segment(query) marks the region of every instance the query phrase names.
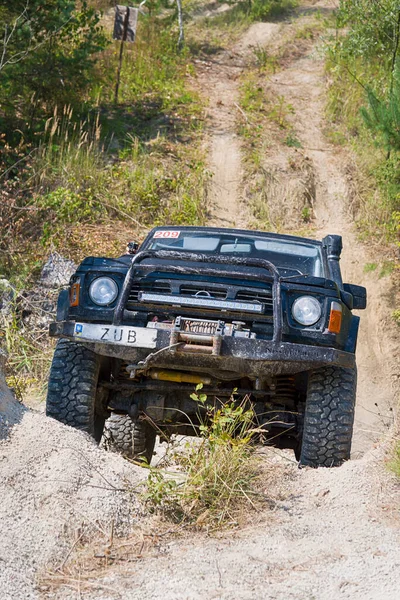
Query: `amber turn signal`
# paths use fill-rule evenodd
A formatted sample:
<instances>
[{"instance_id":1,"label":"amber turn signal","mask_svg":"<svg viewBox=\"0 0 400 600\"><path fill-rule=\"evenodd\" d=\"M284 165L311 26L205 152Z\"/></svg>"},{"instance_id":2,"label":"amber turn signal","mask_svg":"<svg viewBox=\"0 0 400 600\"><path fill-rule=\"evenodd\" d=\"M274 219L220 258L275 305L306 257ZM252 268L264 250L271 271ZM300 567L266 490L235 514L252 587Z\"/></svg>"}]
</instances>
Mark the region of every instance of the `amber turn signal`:
<instances>
[{"instance_id":1,"label":"amber turn signal","mask_svg":"<svg viewBox=\"0 0 400 600\"><path fill-rule=\"evenodd\" d=\"M70 292L70 305L71 307L78 306L79 304L80 284L81 283L75 283L71 285Z\"/></svg>"},{"instance_id":2,"label":"amber turn signal","mask_svg":"<svg viewBox=\"0 0 400 600\"><path fill-rule=\"evenodd\" d=\"M328 329L329 332L337 334L340 333L342 320L342 307L340 303L333 301L331 304L331 309L329 322Z\"/></svg>"}]
</instances>

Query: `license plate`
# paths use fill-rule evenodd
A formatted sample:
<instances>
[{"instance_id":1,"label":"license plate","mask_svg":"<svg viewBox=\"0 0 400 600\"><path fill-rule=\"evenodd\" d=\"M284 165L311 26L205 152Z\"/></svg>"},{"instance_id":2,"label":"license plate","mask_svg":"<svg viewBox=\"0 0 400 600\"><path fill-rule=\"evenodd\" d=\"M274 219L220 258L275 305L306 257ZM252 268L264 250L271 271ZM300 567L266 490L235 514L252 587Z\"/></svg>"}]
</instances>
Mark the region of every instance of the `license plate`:
<instances>
[{"instance_id":1,"label":"license plate","mask_svg":"<svg viewBox=\"0 0 400 600\"><path fill-rule=\"evenodd\" d=\"M76 323L74 330L74 337L84 340L135 347L148 348L156 348L157 330L137 327L104 325L98 324Z\"/></svg>"}]
</instances>

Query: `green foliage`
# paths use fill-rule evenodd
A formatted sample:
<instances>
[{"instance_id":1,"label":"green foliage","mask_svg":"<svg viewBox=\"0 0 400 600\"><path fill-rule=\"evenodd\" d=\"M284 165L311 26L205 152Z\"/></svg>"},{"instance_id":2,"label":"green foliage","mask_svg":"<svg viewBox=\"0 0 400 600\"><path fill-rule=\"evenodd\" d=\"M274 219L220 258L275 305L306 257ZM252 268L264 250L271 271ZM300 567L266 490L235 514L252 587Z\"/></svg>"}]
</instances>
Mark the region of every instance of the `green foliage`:
<instances>
[{"instance_id":1,"label":"green foliage","mask_svg":"<svg viewBox=\"0 0 400 600\"><path fill-rule=\"evenodd\" d=\"M7 3L4 12L0 14L0 29L3 39L7 35L0 72L1 85L0 90L1 116L6 119L17 119L17 127L26 135L31 135L41 128L42 124L40 118L42 114L50 111L54 106L81 102L89 85L93 80L96 54L107 46L107 39L99 23L100 15L85 1L78 3L73 0L29 0L18 0Z\"/></svg>"},{"instance_id":2,"label":"green foliage","mask_svg":"<svg viewBox=\"0 0 400 600\"><path fill-rule=\"evenodd\" d=\"M393 0L383 0L379 2L370 2L366 0L342 0L337 15L337 26L346 28L342 35L337 35L330 45L327 64L331 82L327 107L327 112L334 125L328 136L333 140L350 143L356 154L359 166L363 172L362 184L364 191L359 209L359 225L364 235L375 235L391 240L398 238L400 231L399 220L396 215L400 212L400 165L398 152L400 148L400 112L398 107L400 99L400 68L398 64L400 43L400 6Z\"/></svg>"},{"instance_id":3,"label":"green foliage","mask_svg":"<svg viewBox=\"0 0 400 600\"><path fill-rule=\"evenodd\" d=\"M394 261L388 260L383 262L379 275L380 278L385 277L390 275L394 272L395 268L395 264Z\"/></svg>"},{"instance_id":4,"label":"green foliage","mask_svg":"<svg viewBox=\"0 0 400 600\"><path fill-rule=\"evenodd\" d=\"M310 223L312 218L312 215L310 207L304 206L301 213L302 219L305 223Z\"/></svg>"},{"instance_id":5,"label":"green foliage","mask_svg":"<svg viewBox=\"0 0 400 600\"><path fill-rule=\"evenodd\" d=\"M256 120L262 120L266 117L277 124L280 128L284 129L289 127L287 119L290 114L293 114L294 110L292 104L287 104L284 96L271 97L266 91L261 83L257 74L250 73L244 80L241 86L241 93L240 104L244 111L251 117Z\"/></svg>"},{"instance_id":6,"label":"green foliage","mask_svg":"<svg viewBox=\"0 0 400 600\"><path fill-rule=\"evenodd\" d=\"M263 21L272 17L276 17L295 7L297 5L297 1L293 0L249 0L250 8L250 15L254 21Z\"/></svg>"},{"instance_id":7,"label":"green foliage","mask_svg":"<svg viewBox=\"0 0 400 600\"><path fill-rule=\"evenodd\" d=\"M289 147L301 148L303 146L302 145L300 141L295 134L296 133L290 132L287 136L285 140L285 144Z\"/></svg>"},{"instance_id":8,"label":"green foliage","mask_svg":"<svg viewBox=\"0 0 400 600\"><path fill-rule=\"evenodd\" d=\"M120 106L114 107L113 98L119 43L111 45L98 57L93 75L96 85L90 84L86 96L87 103L79 107L68 104L55 108L46 120L40 118L40 128L34 132L34 148L24 142L20 145L21 132L15 146L11 144L12 133L10 123L9 142L0 136L0 145L4 143L3 161L6 167L0 190L0 217L4 234L0 240L0 263L7 277L14 279L17 273L29 272L28 257L20 251L28 244L40 258L50 246L79 259L85 252L106 254L120 251L139 226L139 240L149 227L162 223L202 224L204 220L207 172L200 138L202 115L199 97L185 84L190 60L186 53L177 54L174 26L169 17L158 15L158 8L152 5L152 17L140 17L136 42L125 49L120 92Z\"/></svg>"},{"instance_id":9,"label":"green foliage","mask_svg":"<svg viewBox=\"0 0 400 600\"><path fill-rule=\"evenodd\" d=\"M400 443L397 443L393 451L393 455L391 460L388 465L390 470L399 478L400 478Z\"/></svg>"},{"instance_id":10,"label":"green foliage","mask_svg":"<svg viewBox=\"0 0 400 600\"><path fill-rule=\"evenodd\" d=\"M347 34L342 43L346 51L350 55L364 58L377 57L386 63L390 58L397 41L398 33L397 29L400 15L400 7L397 0L381 0L377 1L365 0L341 0L337 15L338 19L338 27L347 27Z\"/></svg>"},{"instance_id":11,"label":"green foliage","mask_svg":"<svg viewBox=\"0 0 400 600\"><path fill-rule=\"evenodd\" d=\"M249 113L257 113L265 110L266 106L266 100L263 88L258 82L257 78L253 75L249 75L244 81L241 87L241 105L244 110Z\"/></svg>"},{"instance_id":12,"label":"green foliage","mask_svg":"<svg viewBox=\"0 0 400 600\"><path fill-rule=\"evenodd\" d=\"M252 48L256 61L257 66L263 70L268 73L276 73L278 66L278 61L277 57L269 53L267 49L262 46L258 44Z\"/></svg>"},{"instance_id":13,"label":"green foliage","mask_svg":"<svg viewBox=\"0 0 400 600\"><path fill-rule=\"evenodd\" d=\"M369 104L369 108L362 107L361 112L367 126L375 136L379 145L383 146L388 153L392 151L400 151L400 63L397 61L393 76L392 86L386 98L379 98L372 89L368 88L367 95Z\"/></svg>"},{"instance_id":14,"label":"green foliage","mask_svg":"<svg viewBox=\"0 0 400 600\"><path fill-rule=\"evenodd\" d=\"M376 271L377 267L378 267L377 263L366 263L364 267L364 272L367 273Z\"/></svg>"},{"instance_id":15,"label":"green foliage","mask_svg":"<svg viewBox=\"0 0 400 600\"><path fill-rule=\"evenodd\" d=\"M21 322L21 315L23 308L28 310L32 308L23 297L18 298L19 308L17 304L18 293L15 289L15 297L11 302L7 313L0 314L0 343L8 353L7 370L8 382L15 390L18 398L22 400L26 389L47 377L51 359L53 345L49 343L42 330L29 326L25 327ZM0 282L0 292L3 290Z\"/></svg>"},{"instance_id":16,"label":"green foliage","mask_svg":"<svg viewBox=\"0 0 400 600\"><path fill-rule=\"evenodd\" d=\"M180 468L179 472L175 474L151 467L144 497L150 507L175 521L184 522L200 527L209 525L220 526L235 519L243 506L249 504L254 507L254 483L257 473L257 463L254 457L251 442L255 432L253 425L254 414L246 399L239 403L232 399L226 403L217 402L211 406L205 394L201 393L201 383L191 397L199 404L200 432L200 443L187 444L186 449L175 456Z\"/></svg>"}]
</instances>

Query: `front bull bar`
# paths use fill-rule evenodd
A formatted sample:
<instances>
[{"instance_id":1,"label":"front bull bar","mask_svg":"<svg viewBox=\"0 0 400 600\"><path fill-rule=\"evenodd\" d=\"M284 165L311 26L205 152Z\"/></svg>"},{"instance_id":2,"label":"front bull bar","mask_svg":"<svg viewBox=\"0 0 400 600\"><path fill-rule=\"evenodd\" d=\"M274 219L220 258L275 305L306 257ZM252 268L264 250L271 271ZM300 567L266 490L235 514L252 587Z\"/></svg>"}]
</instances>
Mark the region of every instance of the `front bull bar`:
<instances>
[{"instance_id":1,"label":"front bull bar","mask_svg":"<svg viewBox=\"0 0 400 600\"><path fill-rule=\"evenodd\" d=\"M139 265L147 258L182 261L233 265L255 267L263 269L269 273L269 277L257 275L253 273L246 274L246 278L250 280L270 282L272 277L273 323L273 332L272 343L278 343L282 342L282 313L281 280L279 273L275 265L265 259L255 258L228 257L175 251L156 250L145 250L134 256L130 267L126 275L120 296L114 312L113 325L120 326L122 323L124 311L135 276L135 272L139 267L143 271L151 272L157 269L157 265ZM202 268L174 265L162 266L162 270L171 273L185 275L205 275L215 277L238 277L243 278L243 272L232 270L228 273L221 269L209 267Z\"/></svg>"}]
</instances>

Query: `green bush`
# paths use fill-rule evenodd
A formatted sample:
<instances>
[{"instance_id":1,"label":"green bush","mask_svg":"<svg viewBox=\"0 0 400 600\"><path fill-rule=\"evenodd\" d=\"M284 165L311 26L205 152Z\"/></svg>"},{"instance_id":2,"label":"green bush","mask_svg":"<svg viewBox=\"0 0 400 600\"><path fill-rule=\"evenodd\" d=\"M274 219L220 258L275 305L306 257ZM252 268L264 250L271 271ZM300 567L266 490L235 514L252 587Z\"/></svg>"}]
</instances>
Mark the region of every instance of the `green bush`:
<instances>
[{"instance_id":1,"label":"green bush","mask_svg":"<svg viewBox=\"0 0 400 600\"><path fill-rule=\"evenodd\" d=\"M276 17L293 8L297 5L297 0L250 0L250 12L251 16L254 21L262 21L272 17Z\"/></svg>"},{"instance_id":2,"label":"green bush","mask_svg":"<svg viewBox=\"0 0 400 600\"><path fill-rule=\"evenodd\" d=\"M358 223L364 234L382 236L391 241L398 239L400 231L397 215L400 210L400 163L399 159L400 139L398 132L400 125L400 68L398 63L400 43L400 6L393 0L384 0L372 3L367 0L342 0L337 14L337 28L346 28L342 35L337 35L329 47L327 65L331 81L327 106L327 113L335 128L330 134L331 139L347 140L355 151L360 169L363 173L362 183L363 191L359 208Z\"/></svg>"},{"instance_id":3,"label":"green bush","mask_svg":"<svg viewBox=\"0 0 400 600\"><path fill-rule=\"evenodd\" d=\"M347 34L342 43L348 54L355 57L370 58L378 58L386 64L390 63L393 52L398 42L400 5L397 0L382 0L378 1L364 0L341 0L337 14L337 27L346 28Z\"/></svg>"},{"instance_id":4,"label":"green bush","mask_svg":"<svg viewBox=\"0 0 400 600\"><path fill-rule=\"evenodd\" d=\"M254 448L251 442L256 431L254 427L254 414L251 406L246 399L239 404L232 399L225 403L220 402L210 403L199 385L192 397L199 404L200 432L199 443L187 444L186 449L174 455L180 469L177 473L166 472L158 467L151 467L144 496L148 506L175 521L183 521L196 526L220 526L235 520L244 505L254 506L254 501L258 496L254 486L258 471L258 465L254 455Z\"/></svg>"},{"instance_id":5,"label":"green bush","mask_svg":"<svg viewBox=\"0 0 400 600\"><path fill-rule=\"evenodd\" d=\"M14 127L10 129L10 142L15 141L15 130L19 129L19 140L22 131L24 140L43 128L42 116L52 110L55 105L79 104L84 98L89 85L93 82L95 71L95 55L107 46L107 39L99 23L100 15L84 0L78 3L73 0L29 0L14 0L7 2L0 15L0 30L2 40L8 35L0 65L0 103L1 107L0 118L14 122Z\"/></svg>"}]
</instances>

